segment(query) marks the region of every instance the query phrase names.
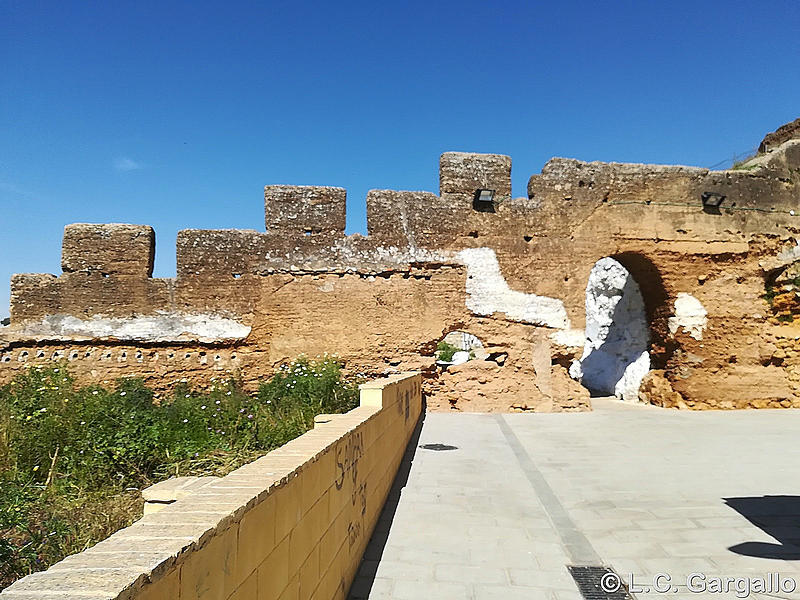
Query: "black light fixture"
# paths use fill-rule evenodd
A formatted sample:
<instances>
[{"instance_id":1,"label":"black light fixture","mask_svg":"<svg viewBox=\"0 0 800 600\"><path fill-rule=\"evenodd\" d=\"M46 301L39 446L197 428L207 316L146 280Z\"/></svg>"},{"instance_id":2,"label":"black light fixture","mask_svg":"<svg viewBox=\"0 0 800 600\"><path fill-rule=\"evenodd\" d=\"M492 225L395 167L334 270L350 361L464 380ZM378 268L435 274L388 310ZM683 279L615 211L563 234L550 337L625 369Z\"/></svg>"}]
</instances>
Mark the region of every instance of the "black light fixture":
<instances>
[{"instance_id":1,"label":"black light fixture","mask_svg":"<svg viewBox=\"0 0 800 600\"><path fill-rule=\"evenodd\" d=\"M476 189L473 199L473 208L475 211L493 213L495 212L495 204L494 200L495 190L485 189Z\"/></svg>"},{"instance_id":2,"label":"black light fixture","mask_svg":"<svg viewBox=\"0 0 800 600\"><path fill-rule=\"evenodd\" d=\"M714 192L703 192L701 196L703 208L703 211L712 214L720 214L720 208L726 197L725 195Z\"/></svg>"}]
</instances>

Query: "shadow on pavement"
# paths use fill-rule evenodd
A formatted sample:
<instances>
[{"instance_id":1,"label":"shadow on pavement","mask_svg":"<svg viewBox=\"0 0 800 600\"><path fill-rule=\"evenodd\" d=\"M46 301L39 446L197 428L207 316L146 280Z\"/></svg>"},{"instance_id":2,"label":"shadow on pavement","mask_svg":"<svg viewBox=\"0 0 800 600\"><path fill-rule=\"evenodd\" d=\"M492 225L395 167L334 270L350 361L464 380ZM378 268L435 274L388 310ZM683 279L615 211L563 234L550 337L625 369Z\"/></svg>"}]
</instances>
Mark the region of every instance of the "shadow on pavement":
<instances>
[{"instance_id":1,"label":"shadow on pavement","mask_svg":"<svg viewBox=\"0 0 800 600\"><path fill-rule=\"evenodd\" d=\"M374 582L378 566L388 539L389 531L399 503L401 492L408 480L412 463L415 456L426 412L426 406L423 398L422 411L408 444L399 468L365 552L355 578L347 596L349 600L360 600L369 598Z\"/></svg>"},{"instance_id":2,"label":"shadow on pavement","mask_svg":"<svg viewBox=\"0 0 800 600\"><path fill-rule=\"evenodd\" d=\"M754 542L746 542L729 547L730 552L752 557L785 560L800 560L800 496L762 496L754 497L724 498L725 503L780 543Z\"/></svg>"}]
</instances>

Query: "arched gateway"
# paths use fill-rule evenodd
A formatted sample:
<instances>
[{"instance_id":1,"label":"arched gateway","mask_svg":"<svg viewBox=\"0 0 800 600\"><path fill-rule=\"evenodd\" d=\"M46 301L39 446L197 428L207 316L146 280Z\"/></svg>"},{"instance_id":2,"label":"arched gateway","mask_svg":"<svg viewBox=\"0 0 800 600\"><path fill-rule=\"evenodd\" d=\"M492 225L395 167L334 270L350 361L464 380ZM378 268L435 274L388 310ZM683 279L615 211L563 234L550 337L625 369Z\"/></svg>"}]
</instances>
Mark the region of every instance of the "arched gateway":
<instances>
[{"instance_id":1,"label":"arched gateway","mask_svg":"<svg viewBox=\"0 0 800 600\"><path fill-rule=\"evenodd\" d=\"M582 356L571 365L570 374L596 395L614 395L626 401L637 401L639 387L643 378L650 368L650 339L648 322L642 294L631 273L615 259L607 257L598 261L592 269L586 291L586 339Z\"/></svg>"}]
</instances>

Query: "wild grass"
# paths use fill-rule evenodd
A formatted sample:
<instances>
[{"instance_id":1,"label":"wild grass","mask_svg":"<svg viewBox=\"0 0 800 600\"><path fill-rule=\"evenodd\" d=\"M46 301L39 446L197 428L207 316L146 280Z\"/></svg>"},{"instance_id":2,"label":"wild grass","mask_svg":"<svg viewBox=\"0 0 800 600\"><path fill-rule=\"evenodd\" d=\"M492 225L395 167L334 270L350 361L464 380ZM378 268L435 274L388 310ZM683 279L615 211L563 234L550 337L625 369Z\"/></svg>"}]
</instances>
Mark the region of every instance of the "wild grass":
<instances>
[{"instance_id":1,"label":"wild grass","mask_svg":"<svg viewBox=\"0 0 800 600\"><path fill-rule=\"evenodd\" d=\"M112 389L99 386L78 386L64 364L51 368L33 368L0 389L0 590L26 574L43 569L67 555L82 550L139 518L142 504L140 490L157 481L180 475L223 475L312 428L315 414L344 412L358 405L357 385L343 379L340 363L328 356L315 361L302 357L284 366L254 394L245 393L237 380L213 381L208 392L198 392L183 384L175 388L170 399L154 402L154 392L137 379L120 379Z\"/></svg>"}]
</instances>

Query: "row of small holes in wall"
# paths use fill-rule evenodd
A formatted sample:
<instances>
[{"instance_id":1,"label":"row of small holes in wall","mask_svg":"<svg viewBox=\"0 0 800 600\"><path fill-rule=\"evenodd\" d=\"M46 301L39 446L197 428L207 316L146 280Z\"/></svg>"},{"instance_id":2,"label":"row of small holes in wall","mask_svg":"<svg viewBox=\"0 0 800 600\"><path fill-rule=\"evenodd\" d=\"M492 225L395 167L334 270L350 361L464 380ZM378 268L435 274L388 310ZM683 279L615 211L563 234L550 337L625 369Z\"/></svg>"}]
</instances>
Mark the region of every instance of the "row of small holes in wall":
<instances>
[{"instance_id":1,"label":"row of small holes in wall","mask_svg":"<svg viewBox=\"0 0 800 600\"><path fill-rule=\"evenodd\" d=\"M30 352L26 350L20 351L17 357L18 362L25 362L32 359L59 361L65 358L71 361L83 359L91 359L103 361L113 360L115 352L104 350L82 350L56 350L51 353L41 350ZM206 351L192 352L169 351L163 354L169 360L179 359L190 360L196 357L200 364L207 364L210 358L215 362L226 360L236 361L238 357L237 353L231 352L226 358L224 353L213 353L209 355ZM123 350L116 353L117 362L124 362L131 358L140 363L144 362L145 358L155 361L160 360L161 354L156 351L149 351L146 357L144 351L140 350L133 352ZM0 361L4 363L10 363L13 357L11 353L5 353Z\"/></svg>"}]
</instances>

